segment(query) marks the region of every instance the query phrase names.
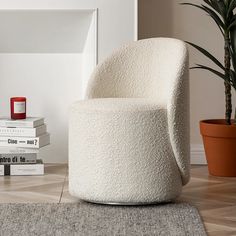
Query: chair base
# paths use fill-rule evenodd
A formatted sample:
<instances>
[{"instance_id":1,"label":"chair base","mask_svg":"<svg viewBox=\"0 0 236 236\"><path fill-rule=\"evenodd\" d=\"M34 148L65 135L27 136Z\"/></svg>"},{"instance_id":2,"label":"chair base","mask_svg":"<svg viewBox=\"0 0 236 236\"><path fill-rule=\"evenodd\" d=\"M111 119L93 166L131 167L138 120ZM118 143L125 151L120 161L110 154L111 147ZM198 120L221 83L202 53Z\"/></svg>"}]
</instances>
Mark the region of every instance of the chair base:
<instances>
[{"instance_id":1,"label":"chair base","mask_svg":"<svg viewBox=\"0 0 236 236\"><path fill-rule=\"evenodd\" d=\"M108 202L96 201L86 200L80 199L83 201L88 203L102 205L119 206L145 206L156 205L165 204L173 202L173 200L168 200L164 202L133 202L135 203L129 202Z\"/></svg>"}]
</instances>

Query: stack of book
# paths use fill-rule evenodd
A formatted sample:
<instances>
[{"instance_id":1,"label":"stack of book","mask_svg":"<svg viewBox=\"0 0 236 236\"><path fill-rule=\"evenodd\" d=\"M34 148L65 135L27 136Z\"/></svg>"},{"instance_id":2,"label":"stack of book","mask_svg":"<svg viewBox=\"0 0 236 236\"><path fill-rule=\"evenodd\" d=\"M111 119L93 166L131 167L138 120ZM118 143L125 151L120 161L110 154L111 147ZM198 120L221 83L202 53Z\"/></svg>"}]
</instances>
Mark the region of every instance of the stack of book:
<instances>
[{"instance_id":1,"label":"stack of book","mask_svg":"<svg viewBox=\"0 0 236 236\"><path fill-rule=\"evenodd\" d=\"M13 120L4 118L0 118L0 176L9 175L44 175L44 165L42 160L38 158L39 153L39 149L50 144L50 135L47 131L47 127L44 123L44 118L29 117L23 120Z\"/></svg>"}]
</instances>

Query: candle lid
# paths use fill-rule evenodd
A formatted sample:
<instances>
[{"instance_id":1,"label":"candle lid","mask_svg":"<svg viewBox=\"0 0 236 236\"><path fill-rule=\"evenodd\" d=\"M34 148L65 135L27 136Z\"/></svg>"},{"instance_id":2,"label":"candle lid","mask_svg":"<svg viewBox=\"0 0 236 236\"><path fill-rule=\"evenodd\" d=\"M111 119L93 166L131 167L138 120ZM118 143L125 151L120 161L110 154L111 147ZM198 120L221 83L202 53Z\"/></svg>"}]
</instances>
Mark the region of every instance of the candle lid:
<instances>
[{"instance_id":1,"label":"candle lid","mask_svg":"<svg viewBox=\"0 0 236 236\"><path fill-rule=\"evenodd\" d=\"M19 101L26 100L26 97L12 97L11 100Z\"/></svg>"}]
</instances>

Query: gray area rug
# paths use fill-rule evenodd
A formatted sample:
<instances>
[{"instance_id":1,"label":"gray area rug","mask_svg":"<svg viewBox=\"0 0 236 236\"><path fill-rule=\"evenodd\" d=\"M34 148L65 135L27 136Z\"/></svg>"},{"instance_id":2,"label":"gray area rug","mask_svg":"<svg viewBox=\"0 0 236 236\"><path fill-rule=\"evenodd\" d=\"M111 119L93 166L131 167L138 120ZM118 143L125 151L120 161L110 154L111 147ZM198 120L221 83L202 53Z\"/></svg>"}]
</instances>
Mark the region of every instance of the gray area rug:
<instances>
[{"instance_id":1,"label":"gray area rug","mask_svg":"<svg viewBox=\"0 0 236 236\"><path fill-rule=\"evenodd\" d=\"M177 236L206 236L205 230L197 209L187 204L165 204L153 206L135 207L109 206L98 205L86 203L67 203L63 204L0 204L0 236L16 235L23 236L45 235L68 236L72 235L87 236L121 236L128 235L126 236L140 235L144 236L160 235L166 236L170 235Z\"/></svg>"}]
</instances>

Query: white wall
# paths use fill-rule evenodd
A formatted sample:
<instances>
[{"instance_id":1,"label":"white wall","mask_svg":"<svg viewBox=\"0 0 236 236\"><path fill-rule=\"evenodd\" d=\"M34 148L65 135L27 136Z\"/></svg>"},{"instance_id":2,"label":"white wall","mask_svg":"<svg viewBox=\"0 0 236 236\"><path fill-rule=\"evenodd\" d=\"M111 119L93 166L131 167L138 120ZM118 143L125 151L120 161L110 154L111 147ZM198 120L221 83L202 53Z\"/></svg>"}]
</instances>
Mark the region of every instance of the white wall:
<instances>
[{"instance_id":1,"label":"white wall","mask_svg":"<svg viewBox=\"0 0 236 236\"><path fill-rule=\"evenodd\" d=\"M79 53L83 52L88 33L89 28L91 24L91 19L93 16L93 10L39 10L0 10L0 29L1 33L0 42L0 52L3 53Z\"/></svg>"},{"instance_id":2,"label":"white wall","mask_svg":"<svg viewBox=\"0 0 236 236\"><path fill-rule=\"evenodd\" d=\"M51 145L40 152L45 162L66 162L68 157L67 133L68 119L68 109L71 103L82 98L90 75L97 61L100 61L123 43L136 39L137 28L135 19L136 11L135 5L136 1L132 0L44 0L38 1L24 0L0 0L0 42L0 95L1 115L9 115L9 98L13 96L26 96L28 100L27 114L33 116L44 116L48 125L48 129L51 134Z\"/></svg>"},{"instance_id":3,"label":"white wall","mask_svg":"<svg viewBox=\"0 0 236 236\"><path fill-rule=\"evenodd\" d=\"M98 9L98 60L100 61L110 53L115 48L128 41L136 39L136 27L135 22L136 10L135 6L136 4L136 0L42 0L38 1L26 0L0 0L0 9L65 9Z\"/></svg>"},{"instance_id":4,"label":"white wall","mask_svg":"<svg viewBox=\"0 0 236 236\"><path fill-rule=\"evenodd\" d=\"M63 162L67 156L67 122L68 108L71 102L81 98L81 80L82 62L83 54L0 54L0 84L1 92L0 97L1 115L9 114L9 98L13 96L26 96L28 101L27 106L27 114L37 116L42 116L46 118L46 122L48 126L48 130L51 134L51 145L46 148L41 149L40 154L44 161L50 162L54 161Z\"/></svg>"}]
</instances>

